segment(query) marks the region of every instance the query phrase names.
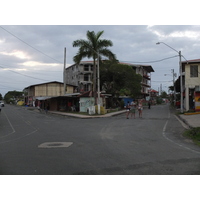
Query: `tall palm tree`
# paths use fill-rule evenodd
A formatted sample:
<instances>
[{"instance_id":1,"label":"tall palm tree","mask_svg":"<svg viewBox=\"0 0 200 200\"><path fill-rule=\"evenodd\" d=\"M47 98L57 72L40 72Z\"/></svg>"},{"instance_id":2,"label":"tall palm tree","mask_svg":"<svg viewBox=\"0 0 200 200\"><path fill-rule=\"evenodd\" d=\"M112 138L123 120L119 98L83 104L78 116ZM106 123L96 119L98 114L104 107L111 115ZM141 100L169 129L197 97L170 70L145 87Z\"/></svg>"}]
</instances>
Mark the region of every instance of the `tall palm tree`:
<instances>
[{"instance_id":1,"label":"tall palm tree","mask_svg":"<svg viewBox=\"0 0 200 200\"><path fill-rule=\"evenodd\" d=\"M108 49L106 48L113 46L113 44L111 40L101 39L100 38L104 32L105 31L99 31L96 35L94 31L87 31L87 40L80 39L73 42L73 47L79 47L78 53L73 58L74 62L78 64L79 64L82 59L86 57L89 58L93 58L93 91L95 96L96 94L96 72L97 74L96 65L96 60L98 57L98 53L99 55L100 60L102 55L110 59L111 60L116 60L116 56Z\"/></svg>"}]
</instances>

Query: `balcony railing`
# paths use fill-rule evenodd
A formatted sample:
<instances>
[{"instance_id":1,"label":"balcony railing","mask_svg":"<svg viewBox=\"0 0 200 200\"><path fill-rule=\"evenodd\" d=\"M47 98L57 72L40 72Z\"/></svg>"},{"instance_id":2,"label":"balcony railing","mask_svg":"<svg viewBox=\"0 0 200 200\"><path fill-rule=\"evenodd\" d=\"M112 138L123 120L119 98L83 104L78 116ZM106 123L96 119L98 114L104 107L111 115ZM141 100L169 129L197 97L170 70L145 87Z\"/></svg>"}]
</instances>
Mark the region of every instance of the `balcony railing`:
<instances>
[{"instance_id":1,"label":"balcony railing","mask_svg":"<svg viewBox=\"0 0 200 200\"><path fill-rule=\"evenodd\" d=\"M149 75L145 75L144 73L143 78L149 79L147 80L150 80L150 76Z\"/></svg>"}]
</instances>

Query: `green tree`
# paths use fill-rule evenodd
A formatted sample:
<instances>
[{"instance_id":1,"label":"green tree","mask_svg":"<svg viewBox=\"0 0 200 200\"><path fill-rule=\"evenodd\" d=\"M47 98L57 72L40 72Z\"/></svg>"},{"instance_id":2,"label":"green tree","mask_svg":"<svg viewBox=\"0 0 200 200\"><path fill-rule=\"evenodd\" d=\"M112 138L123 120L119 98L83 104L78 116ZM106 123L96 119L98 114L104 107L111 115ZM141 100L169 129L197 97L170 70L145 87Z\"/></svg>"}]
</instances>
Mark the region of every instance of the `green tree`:
<instances>
[{"instance_id":1,"label":"green tree","mask_svg":"<svg viewBox=\"0 0 200 200\"><path fill-rule=\"evenodd\" d=\"M173 92L174 90L174 86L170 86L167 88Z\"/></svg>"},{"instance_id":2,"label":"green tree","mask_svg":"<svg viewBox=\"0 0 200 200\"><path fill-rule=\"evenodd\" d=\"M95 95L97 90L96 79L96 72L97 74L96 65L96 60L98 57L98 53L100 57L101 60L101 56L104 56L112 60L115 60L116 58L115 54L114 54L106 47L110 47L114 45L113 44L111 40L101 39L102 34L103 36L104 31L100 31L96 33L93 31L87 31L86 37L87 35L87 40L80 39L73 42L73 47L79 47L78 53L73 58L74 62L78 64L82 59L86 57L89 58L93 58L93 90Z\"/></svg>"},{"instance_id":3,"label":"green tree","mask_svg":"<svg viewBox=\"0 0 200 200\"><path fill-rule=\"evenodd\" d=\"M112 95L117 97L121 95L126 95L135 98L140 94L141 94L141 83L142 77L138 73L137 75L135 71L131 66L120 64L116 62L107 61L103 63L102 62L100 70L101 78L100 76L101 87L108 93L112 94Z\"/></svg>"},{"instance_id":4,"label":"green tree","mask_svg":"<svg viewBox=\"0 0 200 200\"><path fill-rule=\"evenodd\" d=\"M23 92L15 91L10 91L6 93L4 97L4 99L6 103L11 103L9 102L15 103L15 100L23 99Z\"/></svg>"},{"instance_id":5,"label":"green tree","mask_svg":"<svg viewBox=\"0 0 200 200\"><path fill-rule=\"evenodd\" d=\"M4 99L3 98L1 92L0 95L0 100Z\"/></svg>"},{"instance_id":6,"label":"green tree","mask_svg":"<svg viewBox=\"0 0 200 200\"><path fill-rule=\"evenodd\" d=\"M162 91L160 96L162 97L160 98L167 98L168 96L166 92L164 91Z\"/></svg>"}]
</instances>

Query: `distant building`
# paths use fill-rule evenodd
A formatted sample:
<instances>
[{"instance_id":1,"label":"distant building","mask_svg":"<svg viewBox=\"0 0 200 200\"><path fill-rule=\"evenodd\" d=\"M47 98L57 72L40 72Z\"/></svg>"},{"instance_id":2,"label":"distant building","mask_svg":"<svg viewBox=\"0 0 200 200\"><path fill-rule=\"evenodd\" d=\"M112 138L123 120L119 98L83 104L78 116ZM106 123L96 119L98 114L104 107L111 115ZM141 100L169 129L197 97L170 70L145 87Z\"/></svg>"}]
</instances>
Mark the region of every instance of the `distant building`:
<instances>
[{"instance_id":1,"label":"distant building","mask_svg":"<svg viewBox=\"0 0 200 200\"><path fill-rule=\"evenodd\" d=\"M74 64L66 68L65 79L66 83L69 84L77 86L77 92L83 93L84 92L91 91L92 89L93 82L92 78L93 74L93 61L83 61L79 63L81 64ZM151 72L155 72L154 71L151 65L138 65L127 63L119 63L122 64L131 66L135 70L136 74L140 74L142 76L141 87L141 92L142 96L139 98L144 98L149 95L148 91L151 86Z\"/></svg>"},{"instance_id":2,"label":"distant building","mask_svg":"<svg viewBox=\"0 0 200 200\"><path fill-rule=\"evenodd\" d=\"M126 63L120 63L123 64L128 65L133 67L134 71L135 69L136 74L140 74L142 76L141 87L141 94L142 94L140 98L147 98L145 97L149 96L149 90L151 87L151 72L154 72L154 70L151 65L138 65Z\"/></svg>"},{"instance_id":3,"label":"distant building","mask_svg":"<svg viewBox=\"0 0 200 200\"><path fill-rule=\"evenodd\" d=\"M149 92L151 98L155 98L158 97L159 93L159 92L153 89L150 89Z\"/></svg>"},{"instance_id":4,"label":"distant building","mask_svg":"<svg viewBox=\"0 0 200 200\"><path fill-rule=\"evenodd\" d=\"M49 82L37 84L29 86L24 89L25 95L25 104L28 105L34 106L36 100L42 101L50 98L60 96L64 96L65 94L69 94L74 93L76 87L72 85L67 84L66 86L66 90L64 93L64 84L61 82L55 81L51 81L53 82Z\"/></svg>"}]
</instances>

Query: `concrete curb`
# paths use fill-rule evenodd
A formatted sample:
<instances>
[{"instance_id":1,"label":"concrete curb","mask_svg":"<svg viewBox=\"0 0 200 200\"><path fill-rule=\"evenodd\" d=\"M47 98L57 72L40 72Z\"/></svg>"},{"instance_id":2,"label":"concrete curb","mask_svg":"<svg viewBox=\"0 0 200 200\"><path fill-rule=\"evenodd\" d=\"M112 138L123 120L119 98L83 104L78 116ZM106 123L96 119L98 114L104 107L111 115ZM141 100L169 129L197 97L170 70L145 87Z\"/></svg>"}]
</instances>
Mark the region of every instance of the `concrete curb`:
<instances>
[{"instance_id":1,"label":"concrete curb","mask_svg":"<svg viewBox=\"0 0 200 200\"><path fill-rule=\"evenodd\" d=\"M48 113L59 115L66 116L68 116L76 118L84 119L99 118L105 118L115 116L122 114L126 112L126 110L121 110L123 111L118 111L110 113L108 113L104 115L84 115L80 114L66 113L55 111L48 111Z\"/></svg>"},{"instance_id":2,"label":"concrete curb","mask_svg":"<svg viewBox=\"0 0 200 200\"><path fill-rule=\"evenodd\" d=\"M200 112L197 112L193 113L184 113L184 115L195 115L200 114Z\"/></svg>"},{"instance_id":3,"label":"concrete curb","mask_svg":"<svg viewBox=\"0 0 200 200\"><path fill-rule=\"evenodd\" d=\"M187 123L187 121L179 116L180 115L177 116L176 114L175 116L180 122L184 128L189 129L194 128L188 124L190 123Z\"/></svg>"}]
</instances>

